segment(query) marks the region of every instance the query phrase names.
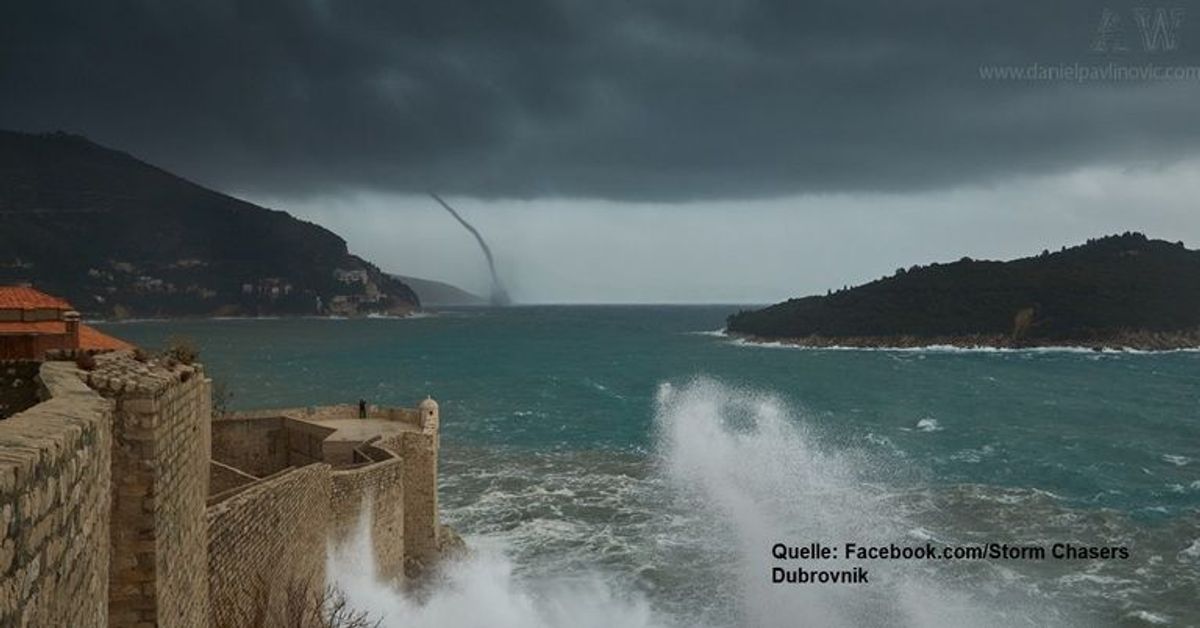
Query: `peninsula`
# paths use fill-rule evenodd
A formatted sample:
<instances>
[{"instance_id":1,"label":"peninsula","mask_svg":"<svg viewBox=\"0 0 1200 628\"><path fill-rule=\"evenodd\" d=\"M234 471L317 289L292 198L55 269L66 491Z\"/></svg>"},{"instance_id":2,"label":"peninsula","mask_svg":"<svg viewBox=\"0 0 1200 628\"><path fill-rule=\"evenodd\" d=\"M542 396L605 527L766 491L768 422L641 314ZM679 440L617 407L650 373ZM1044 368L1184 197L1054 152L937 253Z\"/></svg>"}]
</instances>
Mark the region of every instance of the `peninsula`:
<instances>
[{"instance_id":1,"label":"peninsula","mask_svg":"<svg viewBox=\"0 0 1200 628\"><path fill-rule=\"evenodd\" d=\"M208 189L119 151L104 147L80 136L63 133L33 134L0 131L0 284L26 284L67 298L85 318L216 316L404 314L420 306L420 299L410 286L349 251L345 240L324 227Z\"/></svg>"},{"instance_id":2,"label":"peninsula","mask_svg":"<svg viewBox=\"0 0 1200 628\"><path fill-rule=\"evenodd\" d=\"M760 310L739 312L727 318L727 333L753 341L790 343L802 346L889 347L955 346L1015 348L1045 346L1163 350L1200 346L1200 251L1187 249L1182 242L1171 243L1130 232L1091 240L1082 245L1005 262L975 260L965 257L954 263L937 263L896 270L893 275L860 286L786 301Z\"/></svg>"}]
</instances>

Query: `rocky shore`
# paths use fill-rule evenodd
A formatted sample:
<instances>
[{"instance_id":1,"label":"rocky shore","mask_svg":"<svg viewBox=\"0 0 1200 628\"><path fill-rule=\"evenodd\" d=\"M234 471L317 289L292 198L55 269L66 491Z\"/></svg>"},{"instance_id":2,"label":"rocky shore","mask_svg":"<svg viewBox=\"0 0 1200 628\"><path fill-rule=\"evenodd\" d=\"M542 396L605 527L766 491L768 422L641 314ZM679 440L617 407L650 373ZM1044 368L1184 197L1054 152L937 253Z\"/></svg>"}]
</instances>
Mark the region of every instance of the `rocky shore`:
<instances>
[{"instance_id":1,"label":"rocky shore","mask_svg":"<svg viewBox=\"0 0 1200 628\"><path fill-rule=\"evenodd\" d=\"M905 335L881 336L846 336L842 337L813 335L802 337L773 337L727 332L728 336L752 343L793 345L800 347L825 348L842 347L851 348L912 349L937 347L1018 349L1041 348L1076 348L1100 351L1106 350L1163 351L1200 348L1200 328L1187 331L1164 332L1146 331L1125 331L1078 339L1027 338L1018 340L1004 334L980 334L960 336L927 336Z\"/></svg>"},{"instance_id":2,"label":"rocky shore","mask_svg":"<svg viewBox=\"0 0 1200 628\"><path fill-rule=\"evenodd\" d=\"M1187 249L1182 243L1150 239L1143 234L1130 232L1088 240L1081 245L1004 262L970 259L897 269L893 275L855 287L787 300L761 309L738 312L727 318L727 330L753 340L821 347L835 346L909 348L935 346L1015 348L1048 347L1075 347L1093 349L1169 350L1200 347L1200 251Z\"/></svg>"}]
</instances>

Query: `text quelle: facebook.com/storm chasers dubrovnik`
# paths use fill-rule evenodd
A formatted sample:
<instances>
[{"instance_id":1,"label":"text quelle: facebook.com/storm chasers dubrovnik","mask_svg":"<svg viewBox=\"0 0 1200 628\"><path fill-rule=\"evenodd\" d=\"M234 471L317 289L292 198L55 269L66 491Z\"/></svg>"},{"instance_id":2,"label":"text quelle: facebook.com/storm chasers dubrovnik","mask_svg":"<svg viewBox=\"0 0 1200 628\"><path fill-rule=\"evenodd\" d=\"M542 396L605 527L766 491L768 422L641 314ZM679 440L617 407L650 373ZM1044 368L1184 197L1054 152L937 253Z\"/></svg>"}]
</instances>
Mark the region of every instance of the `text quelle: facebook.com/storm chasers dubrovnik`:
<instances>
[{"instance_id":1,"label":"text quelle: facebook.com/storm chasers dubrovnik","mask_svg":"<svg viewBox=\"0 0 1200 628\"><path fill-rule=\"evenodd\" d=\"M937 545L928 542L920 545L903 546L890 543L886 545L867 545L851 542L832 544L815 542L805 545L792 545L776 543L770 547L771 558L786 565L771 566L771 582L775 584L867 584L871 583L869 570L863 565L841 565L832 569L817 569L785 564L793 561L831 561L930 560L958 561L965 560L1019 560L1032 561L1055 560L1129 560L1130 550L1123 546L1095 546L1060 542L1047 545L1022 545L1002 543L987 543L968 545Z\"/></svg>"}]
</instances>

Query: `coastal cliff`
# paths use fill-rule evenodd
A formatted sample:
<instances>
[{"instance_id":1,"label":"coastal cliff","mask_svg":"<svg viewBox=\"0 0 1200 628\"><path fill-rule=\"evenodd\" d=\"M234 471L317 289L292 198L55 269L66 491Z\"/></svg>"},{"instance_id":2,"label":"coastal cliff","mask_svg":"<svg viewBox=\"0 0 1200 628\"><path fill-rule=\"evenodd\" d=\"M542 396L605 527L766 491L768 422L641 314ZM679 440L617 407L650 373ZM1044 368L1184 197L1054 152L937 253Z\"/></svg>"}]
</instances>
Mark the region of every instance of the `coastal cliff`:
<instances>
[{"instance_id":1,"label":"coastal cliff","mask_svg":"<svg viewBox=\"0 0 1200 628\"><path fill-rule=\"evenodd\" d=\"M910 347L941 345L995 347L1075 346L1160 350L1200 346L1200 253L1177 243L1149 239L1138 232L1093 239L1082 245L1006 262L963 259L956 262L899 269L892 276L830 294L794 299L759 310L738 312L728 318L727 332L754 341L781 342L805 346Z\"/></svg>"},{"instance_id":2,"label":"coastal cliff","mask_svg":"<svg viewBox=\"0 0 1200 628\"><path fill-rule=\"evenodd\" d=\"M323 227L207 189L123 153L68 133L30 134L0 131L0 284L27 283L67 298L88 317L107 318L195 315L249 316L299 314L353 315L375 312L401 313L421 304L412 288L350 252L342 238Z\"/></svg>"}]
</instances>

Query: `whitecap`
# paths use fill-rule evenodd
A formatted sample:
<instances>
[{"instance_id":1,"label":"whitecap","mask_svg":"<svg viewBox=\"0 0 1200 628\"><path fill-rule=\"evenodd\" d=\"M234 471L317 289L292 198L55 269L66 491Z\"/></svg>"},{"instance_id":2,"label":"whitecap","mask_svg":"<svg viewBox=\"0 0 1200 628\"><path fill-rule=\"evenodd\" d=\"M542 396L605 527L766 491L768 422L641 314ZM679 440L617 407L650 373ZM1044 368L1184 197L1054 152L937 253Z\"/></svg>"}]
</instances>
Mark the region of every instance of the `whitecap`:
<instances>
[{"instance_id":1,"label":"whitecap","mask_svg":"<svg viewBox=\"0 0 1200 628\"><path fill-rule=\"evenodd\" d=\"M1188 547L1180 551L1177 558L1181 561L1193 561L1200 560L1200 537L1191 543Z\"/></svg>"},{"instance_id":2,"label":"whitecap","mask_svg":"<svg viewBox=\"0 0 1200 628\"><path fill-rule=\"evenodd\" d=\"M687 335L692 335L712 337L727 338L729 335L725 329L718 329L714 330L683 332Z\"/></svg>"},{"instance_id":3,"label":"whitecap","mask_svg":"<svg viewBox=\"0 0 1200 628\"><path fill-rule=\"evenodd\" d=\"M1122 585L1135 583L1136 581L1124 578L1113 576L1108 576L1092 573L1072 573L1060 577L1059 581L1065 584L1071 584L1086 583L1094 585Z\"/></svg>"},{"instance_id":4,"label":"whitecap","mask_svg":"<svg viewBox=\"0 0 1200 628\"><path fill-rule=\"evenodd\" d=\"M930 432L939 431L943 429L935 418L926 417L919 420L916 425L916 429L925 432Z\"/></svg>"},{"instance_id":5,"label":"whitecap","mask_svg":"<svg viewBox=\"0 0 1200 628\"><path fill-rule=\"evenodd\" d=\"M934 533L922 527L915 527L907 532L908 537L921 541L937 541L938 539Z\"/></svg>"},{"instance_id":6,"label":"whitecap","mask_svg":"<svg viewBox=\"0 0 1200 628\"><path fill-rule=\"evenodd\" d=\"M984 457L989 456L994 452L994 448L990 445L985 445L976 449L967 449L956 452L949 457L953 460L963 462L972 463L972 464L981 462Z\"/></svg>"},{"instance_id":7,"label":"whitecap","mask_svg":"<svg viewBox=\"0 0 1200 628\"><path fill-rule=\"evenodd\" d=\"M1172 623L1168 615L1142 610L1132 612L1127 615L1128 618L1139 620L1154 625L1164 625Z\"/></svg>"}]
</instances>

